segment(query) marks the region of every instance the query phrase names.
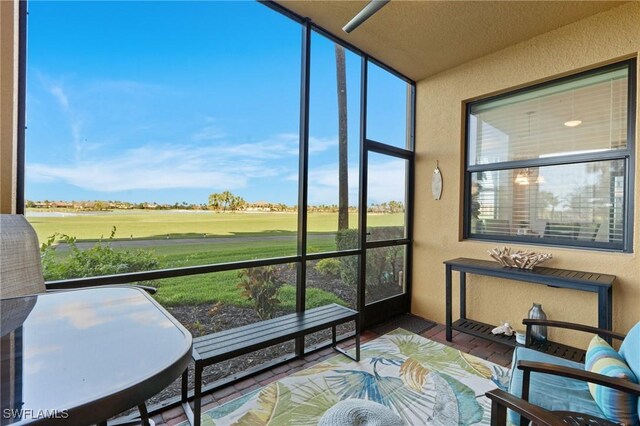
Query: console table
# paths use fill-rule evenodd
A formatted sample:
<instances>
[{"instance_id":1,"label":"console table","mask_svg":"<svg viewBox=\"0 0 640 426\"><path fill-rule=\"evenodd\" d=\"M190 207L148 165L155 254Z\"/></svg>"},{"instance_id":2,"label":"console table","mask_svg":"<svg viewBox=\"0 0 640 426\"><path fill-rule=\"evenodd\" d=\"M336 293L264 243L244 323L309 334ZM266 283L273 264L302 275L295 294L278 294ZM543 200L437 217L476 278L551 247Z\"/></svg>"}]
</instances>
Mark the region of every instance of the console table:
<instances>
[{"instance_id":1,"label":"console table","mask_svg":"<svg viewBox=\"0 0 640 426\"><path fill-rule=\"evenodd\" d=\"M616 276L606 274L541 267L537 267L532 270L526 270L504 267L493 261L464 258L459 258L445 261L446 279L446 341L452 341L452 329L516 347L515 336L491 335L491 330L494 326L466 318L466 274L468 273L545 285L558 288L567 288L582 291L598 293L598 327L611 330L612 326L612 286ZM452 321L452 271L458 271L460 276L460 306L459 310L460 320ZM553 346L555 352L574 348L567 347L553 342L547 342L547 346ZM581 358L584 354L580 352L572 353L569 357L575 359ZM545 348L548 353L550 348Z\"/></svg>"}]
</instances>

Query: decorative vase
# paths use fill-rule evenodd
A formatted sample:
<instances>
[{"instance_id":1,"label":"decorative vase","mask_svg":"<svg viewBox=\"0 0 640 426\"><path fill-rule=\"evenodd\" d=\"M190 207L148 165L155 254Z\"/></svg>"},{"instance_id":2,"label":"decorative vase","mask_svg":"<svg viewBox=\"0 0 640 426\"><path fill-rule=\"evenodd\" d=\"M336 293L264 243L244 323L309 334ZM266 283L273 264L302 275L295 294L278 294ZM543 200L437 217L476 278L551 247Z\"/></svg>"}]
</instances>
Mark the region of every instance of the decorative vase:
<instances>
[{"instance_id":1,"label":"decorative vase","mask_svg":"<svg viewBox=\"0 0 640 426\"><path fill-rule=\"evenodd\" d=\"M547 339L547 327L539 325L533 325L531 333L532 335L532 339L542 342L545 342ZM528 319L542 319L547 320L547 315L543 310L541 304L533 303L532 308L528 312Z\"/></svg>"}]
</instances>

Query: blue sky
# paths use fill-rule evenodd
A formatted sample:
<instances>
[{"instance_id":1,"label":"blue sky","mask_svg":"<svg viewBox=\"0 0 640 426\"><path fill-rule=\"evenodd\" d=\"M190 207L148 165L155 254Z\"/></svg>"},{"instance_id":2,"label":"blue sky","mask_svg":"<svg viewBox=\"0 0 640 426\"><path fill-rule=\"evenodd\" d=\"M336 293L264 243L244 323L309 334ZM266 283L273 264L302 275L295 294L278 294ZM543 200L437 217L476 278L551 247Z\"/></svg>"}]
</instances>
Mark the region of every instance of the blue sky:
<instances>
[{"instance_id":1,"label":"blue sky","mask_svg":"<svg viewBox=\"0 0 640 426\"><path fill-rule=\"evenodd\" d=\"M247 1L225 2L51 2L31 1L29 7L27 96L26 197L32 200L107 200L204 203L211 192L229 190L251 201L266 201L296 204L297 196L301 26L261 4ZM309 201L313 204L337 204L337 107L333 43L314 33L312 55ZM395 145L403 145L406 93L404 83L374 66L370 70L369 137ZM360 57L348 51L347 68L350 158L350 204L356 204L359 145ZM397 161L378 160L372 198L392 199L397 190L387 182L399 182Z\"/></svg>"}]
</instances>

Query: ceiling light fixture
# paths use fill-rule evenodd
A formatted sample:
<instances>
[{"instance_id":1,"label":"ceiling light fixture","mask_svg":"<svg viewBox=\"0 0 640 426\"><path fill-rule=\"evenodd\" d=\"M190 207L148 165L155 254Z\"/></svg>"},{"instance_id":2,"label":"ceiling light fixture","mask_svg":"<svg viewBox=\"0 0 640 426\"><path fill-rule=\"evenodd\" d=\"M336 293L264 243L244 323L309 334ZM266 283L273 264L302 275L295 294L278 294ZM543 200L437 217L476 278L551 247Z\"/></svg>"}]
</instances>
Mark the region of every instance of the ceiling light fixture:
<instances>
[{"instance_id":1,"label":"ceiling light fixture","mask_svg":"<svg viewBox=\"0 0 640 426\"><path fill-rule=\"evenodd\" d=\"M391 0L371 0L362 10L343 27L344 32L349 33L356 29L359 26L389 2Z\"/></svg>"},{"instance_id":2,"label":"ceiling light fixture","mask_svg":"<svg viewBox=\"0 0 640 426\"><path fill-rule=\"evenodd\" d=\"M581 120L571 120L566 122L563 124L567 127L576 127L583 123L582 122Z\"/></svg>"},{"instance_id":3,"label":"ceiling light fixture","mask_svg":"<svg viewBox=\"0 0 640 426\"><path fill-rule=\"evenodd\" d=\"M528 178L529 173L528 169L524 169L524 172L520 172L516 175L515 182L516 184L521 185L529 185L529 176Z\"/></svg>"},{"instance_id":4,"label":"ceiling light fixture","mask_svg":"<svg viewBox=\"0 0 640 426\"><path fill-rule=\"evenodd\" d=\"M545 178L540 174L540 170L533 170L529 168L525 168L519 170L515 177L514 182L519 185L529 185L530 183L541 184L545 183Z\"/></svg>"}]
</instances>

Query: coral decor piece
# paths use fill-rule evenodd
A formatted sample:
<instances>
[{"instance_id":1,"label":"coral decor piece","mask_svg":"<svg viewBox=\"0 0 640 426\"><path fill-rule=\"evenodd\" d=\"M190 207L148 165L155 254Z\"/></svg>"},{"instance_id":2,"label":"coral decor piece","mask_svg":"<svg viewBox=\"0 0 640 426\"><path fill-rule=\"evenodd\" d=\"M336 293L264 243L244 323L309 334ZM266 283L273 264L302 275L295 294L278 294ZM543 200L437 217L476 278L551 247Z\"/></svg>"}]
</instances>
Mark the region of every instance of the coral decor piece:
<instances>
[{"instance_id":1,"label":"coral decor piece","mask_svg":"<svg viewBox=\"0 0 640 426\"><path fill-rule=\"evenodd\" d=\"M512 336L514 332L514 331L509 322L505 322L501 325L497 327L496 327L491 331L493 335L503 334L507 336Z\"/></svg>"},{"instance_id":2,"label":"coral decor piece","mask_svg":"<svg viewBox=\"0 0 640 426\"><path fill-rule=\"evenodd\" d=\"M512 252L511 248L503 247L502 249L496 248L488 251L489 255L503 266L507 267L531 270L537 265L554 257L549 253L537 253L529 251L518 251Z\"/></svg>"}]
</instances>

